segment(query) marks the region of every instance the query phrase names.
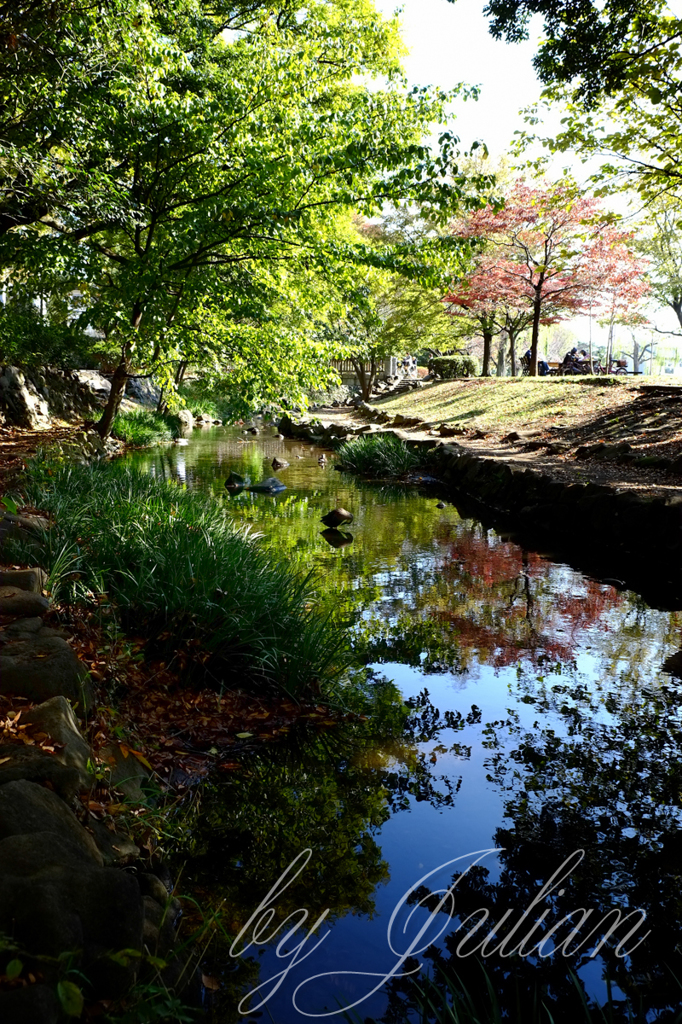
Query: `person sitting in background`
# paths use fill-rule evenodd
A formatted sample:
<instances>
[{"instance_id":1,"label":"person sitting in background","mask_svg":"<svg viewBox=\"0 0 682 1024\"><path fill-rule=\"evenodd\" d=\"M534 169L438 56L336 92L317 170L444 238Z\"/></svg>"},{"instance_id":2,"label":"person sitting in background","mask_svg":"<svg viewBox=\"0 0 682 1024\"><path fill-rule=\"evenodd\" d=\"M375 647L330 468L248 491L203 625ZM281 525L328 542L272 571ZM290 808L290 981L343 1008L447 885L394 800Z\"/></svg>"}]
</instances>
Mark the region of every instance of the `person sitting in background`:
<instances>
[{"instance_id":1,"label":"person sitting in background","mask_svg":"<svg viewBox=\"0 0 682 1024\"><path fill-rule=\"evenodd\" d=\"M538 374L540 376L544 376L549 374L549 366L548 361L538 358L537 364ZM532 354L532 350L528 348L523 358L524 367L528 367L523 371L529 374L531 364Z\"/></svg>"},{"instance_id":2,"label":"person sitting in background","mask_svg":"<svg viewBox=\"0 0 682 1024\"><path fill-rule=\"evenodd\" d=\"M574 372L576 368L577 358L577 349L575 347L565 354L561 367L562 373Z\"/></svg>"}]
</instances>

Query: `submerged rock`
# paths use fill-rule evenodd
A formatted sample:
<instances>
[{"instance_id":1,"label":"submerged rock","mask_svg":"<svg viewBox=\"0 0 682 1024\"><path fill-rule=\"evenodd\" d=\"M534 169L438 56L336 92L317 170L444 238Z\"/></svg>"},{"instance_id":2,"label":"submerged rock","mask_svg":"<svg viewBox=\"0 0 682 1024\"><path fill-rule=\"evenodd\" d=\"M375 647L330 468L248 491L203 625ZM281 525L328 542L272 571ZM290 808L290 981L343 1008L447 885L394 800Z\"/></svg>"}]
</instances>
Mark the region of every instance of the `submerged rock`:
<instances>
[{"instance_id":1,"label":"submerged rock","mask_svg":"<svg viewBox=\"0 0 682 1024\"><path fill-rule=\"evenodd\" d=\"M225 483L225 487L230 490L238 490L248 486L250 481L248 476L244 477L234 472L231 472L228 477Z\"/></svg>"},{"instance_id":2,"label":"submerged rock","mask_svg":"<svg viewBox=\"0 0 682 1024\"><path fill-rule=\"evenodd\" d=\"M271 464L272 468L276 470L281 470L289 467L289 462L284 459L281 459L277 457L274 457Z\"/></svg>"},{"instance_id":3,"label":"submerged rock","mask_svg":"<svg viewBox=\"0 0 682 1024\"><path fill-rule=\"evenodd\" d=\"M326 526L332 528L336 528L342 525L353 523L353 514L342 508L335 508L321 518L321 522Z\"/></svg>"},{"instance_id":4,"label":"submerged rock","mask_svg":"<svg viewBox=\"0 0 682 1024\"><path fill-rule=\"evenodd\" d=\"M287 489L285 484L284 484L275 477L270 477L256 484L251 485L248 489L254 492L274 494Z\"/></svg>"}]
</instances>

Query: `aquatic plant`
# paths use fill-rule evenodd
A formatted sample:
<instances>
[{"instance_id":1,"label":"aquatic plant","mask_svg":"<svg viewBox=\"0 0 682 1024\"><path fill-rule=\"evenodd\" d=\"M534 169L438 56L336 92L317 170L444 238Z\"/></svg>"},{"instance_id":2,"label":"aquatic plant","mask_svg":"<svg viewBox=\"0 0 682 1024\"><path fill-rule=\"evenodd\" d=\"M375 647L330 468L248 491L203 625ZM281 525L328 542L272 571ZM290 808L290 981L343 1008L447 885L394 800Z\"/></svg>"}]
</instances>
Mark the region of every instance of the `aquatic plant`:
<instances>
[{"instance_id":1,"label":"aquatic plant","mask_svg":"<svg viewBox=\"0 0 682 1024\"><path fill-rule=\"evenodd\" d=\"M348 663L343 635L317 606L315 584L310 574L298 573L275 554L263 550L247 528L234 528L221 502L116 463L61 466L35 460L22 483L26 500L51 513L55 521L47 536L46 568L59 576L61 601L82 601L87 594L101 602L107 598L122 626L155 641L158 649L204 651L199 659L209 680L216 685L275 683L296 694L314 680L321 684ZM68 571L64 572L65 551L68 555Z\"/></svg>"},{"instance_id":2,"label":"aquatic plant","mask_svg":"<svg viewBox=\"0 0 682 1024\"><path fill-rule=\"evenodd\" d=\"M112 435L132 446L137 446L141 447L159 443L168 442L179 436L180 432L180 423L176 416L158 413L152 410L141 409L128 412L119 412L113 424Z\"/></svg>"},{"instance_id":3,"label":"aquatic plant","mask_svg":"<svg viewBox=\"0 0 682 1024\"><path fill-rule=\"evenodd\" d=\"M427 465L427 453L420 448L409 448L404 441L391 434L379 434L375 436L359 436L343 442L339 448L340 462L343 468L363 476L383 477L399 477L411 472L415 472Z\"/></svg>"}]
</instances>

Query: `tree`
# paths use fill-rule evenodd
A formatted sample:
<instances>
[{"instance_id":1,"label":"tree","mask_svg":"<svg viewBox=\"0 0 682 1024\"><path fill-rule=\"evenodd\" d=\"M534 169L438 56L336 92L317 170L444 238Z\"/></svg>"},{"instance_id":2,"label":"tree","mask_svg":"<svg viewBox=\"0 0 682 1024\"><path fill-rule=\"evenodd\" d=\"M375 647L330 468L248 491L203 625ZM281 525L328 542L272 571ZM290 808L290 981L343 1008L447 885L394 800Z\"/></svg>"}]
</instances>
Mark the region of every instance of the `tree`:
<instances>
[{"instance_id":1,"label":"tree","mask_svg":"<svg viewBox=\"0 0 682 1024\"><path fill-rule=\"evenodd\" d=\"M682 20L671 16L669 6L657 0L584 0L496 0L489 0L484 11L490 18L490 31L495 38L515 42L528 38L528 27L532 17L538 15L543 18L544 40L533 62L541 82L574 84L575 95L590 105L602 94L608 95L631 86L633 79L652 56L664 51L672 55L682 35Z\"/></svg>"},{"instance_id":2,"label":"tree","mask_svg":"<svg viewBox=\"0 0 682 1024\"><path fill-rule=\"evenodd\" d=\"M597 200L581 196L571 182L532 187L519 180L510 191L502 209L486 208L474 212L454 229L467 236L480 238L486 244L486 261L482 268L489 279L488 300L492 306L520 312L509 321L518 333L529 322L532 330L530 374L536 376L540 326L586 310L594 303L601 304L604 295L611 306L630 301L631 276L643 272L627 248L629 236L612 228L612 217L601 212ZM485 301L485 277L478 282L481 299Z\"/></svg>"},{"instance_id":3,"label":"tree","mask_svg":"<svg viewBox=\"0 0 682 1024\"><path fill-rule=\"evenodd\" d=\"M199 2L176 3L163 19L167 35L160 67L144 53L141 60L145 89L135 80L108 79L104 86L108 103L91 151L103 207L98 218L70 208L43 218L32 237L12 235L8 256L15 262L66 264L74 274L97 285L87 315L90 323L116 339L119 351L110 397L98 429L105 436L111 428L128 377L134 367L154 365L176 350L175 323L184 308L222 293L236 322L255 300L257 269L284 263L319 268L350 258L363 260L363 248L335 245L324 233L322 211L356 207L373 213L383 201L421 200L436 205L466 192L468 184L452 165L454 138L445 132L437 158L420 141L431 123L444 119L445 94L421 90L405 93L400 82L396 22L382 20L365 0L319 1L279 13L257 5L250 14L248 32L226 33L226 20ZM357 84L358 76L384 75L385 87L375 91Z\"/></svg>"}]
</instances>

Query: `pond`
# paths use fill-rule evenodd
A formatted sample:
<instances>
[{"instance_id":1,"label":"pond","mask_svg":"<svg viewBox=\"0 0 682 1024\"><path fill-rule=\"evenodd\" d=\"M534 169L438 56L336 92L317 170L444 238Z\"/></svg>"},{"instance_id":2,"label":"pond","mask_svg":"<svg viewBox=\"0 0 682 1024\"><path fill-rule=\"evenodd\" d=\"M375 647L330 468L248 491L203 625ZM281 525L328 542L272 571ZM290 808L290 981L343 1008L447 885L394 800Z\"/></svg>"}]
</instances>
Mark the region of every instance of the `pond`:
<instances>
[{"instance_id":1,"label":"pond","mask_svg":"<svg viewBox=\"0 0 682 1024\"><path fill-rule=\"evenodd\" d=\"M362 483L318 461L320 449L274 438L265 425L257 438L234 427L195 430L189 444L137 453L130 459L153 473L217 495L235 518L302 569L318 572L326 602L349 628L367 666L363 684L376 701L376 728L372 721L317 733L295 730L286 741L249 756L240 769L206 786L193 830L192 853L182 878L200 902L223 907L236 944L217 943L207 955L211 973L222 985L207 1013L212 1021L236 1020L235 992L242 996L241 1014L287 1024L350 1010L352 1019L404 1020L412 977L423 977L438 965L458 974L474 997L486 1000L481 958L504 1018L529 1021L539 992L556 1021L586 1020L578 987L598 1006L611 998L615 1020L628 1020L622 1001L629 995L639 1020L674 1020L682 1004L680 944L682 921L682 692L680 660L682 612L651 609L638 595L582 575L466 518L434 492ZM275 497L249 492L229 497L223 483L231 470L258 480L271 475L274 455L291 463L277 475L288 488ZM321 515L340 505L355 516L342 546L333 548L322 535ZM407 731L394 727L403 700L413 708Z\"/></svg>"}]
</instances>

